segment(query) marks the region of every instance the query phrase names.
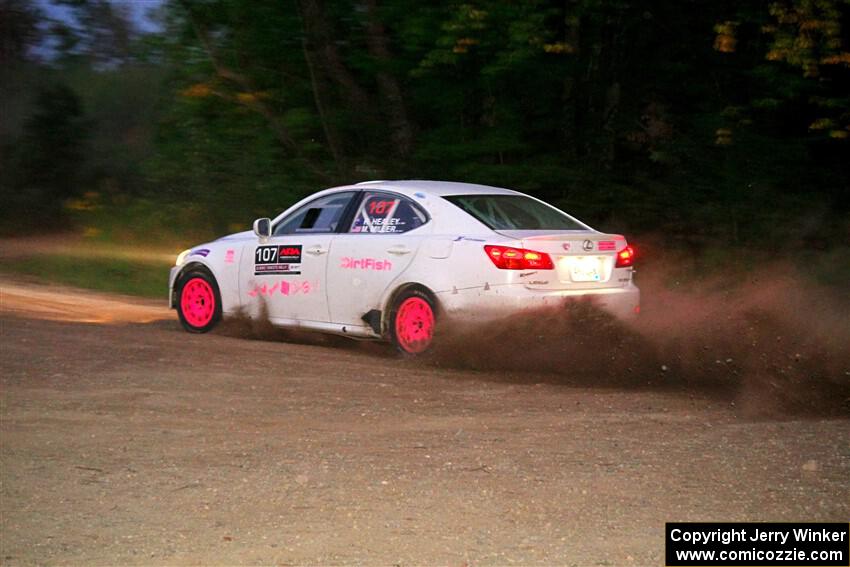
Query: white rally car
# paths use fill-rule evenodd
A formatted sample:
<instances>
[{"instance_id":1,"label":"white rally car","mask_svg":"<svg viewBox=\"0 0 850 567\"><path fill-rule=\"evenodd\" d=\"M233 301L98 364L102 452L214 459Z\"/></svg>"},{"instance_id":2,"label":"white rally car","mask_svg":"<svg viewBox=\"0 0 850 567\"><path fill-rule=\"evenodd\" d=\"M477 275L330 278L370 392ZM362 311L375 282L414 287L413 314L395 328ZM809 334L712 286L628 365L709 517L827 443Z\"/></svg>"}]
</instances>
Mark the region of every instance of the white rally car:
<instances>
[{"instance_id":1,"label":"white rally car","mask_svg":"<svg viewBox=\"0 0 850 567\"><path fill-rule=\"evenodd\" d=\"M209 332L223 316L240 312L256 317L263 313L273 325L316 330L359 338L387 339L407 354L421 353L430 346L437 325L454 317L483 321L519 310L549 304L571 297L593 295L600 306L624 318L638 313L640 293L633 281L634 250L621 235L601 233L539 199L508 189L463 183L424 181L376 181L327 189L302 200L273 219L256 219L253 231L240 232L181 252L169 277L170 302L186 331Z\"/></svg>"}]
</instances>

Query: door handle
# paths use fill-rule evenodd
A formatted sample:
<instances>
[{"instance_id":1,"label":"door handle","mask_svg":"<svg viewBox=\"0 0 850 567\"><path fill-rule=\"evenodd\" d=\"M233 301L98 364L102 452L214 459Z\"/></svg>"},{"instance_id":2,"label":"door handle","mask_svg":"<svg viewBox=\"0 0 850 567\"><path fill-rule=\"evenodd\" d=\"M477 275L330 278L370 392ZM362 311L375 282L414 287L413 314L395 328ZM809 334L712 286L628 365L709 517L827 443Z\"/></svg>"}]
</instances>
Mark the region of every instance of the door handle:
<instances>
[{"instance_id":1,"label":"door handle","mask_svg":"<svg viewBox=\"0 0 850 567\"><path fill-rule=\"evenodd\" d=\"M388 253L401 256L401 255L405 255L410 253L413 251L406 247L402 245L397 245L399 246L394 246L387 249Z\"/></svg>"},{"instance_id":2,"label":"door handle","mask_svg":"<svg viewBox=\"0 0 850 567\"><path fill-rule=\"evenodd\" d=\"M307 248L306 252L312 255L316 255L316 256L324 254L327 252L321 245L315 245L308 248Z\"/></svg>"}]
</instances>

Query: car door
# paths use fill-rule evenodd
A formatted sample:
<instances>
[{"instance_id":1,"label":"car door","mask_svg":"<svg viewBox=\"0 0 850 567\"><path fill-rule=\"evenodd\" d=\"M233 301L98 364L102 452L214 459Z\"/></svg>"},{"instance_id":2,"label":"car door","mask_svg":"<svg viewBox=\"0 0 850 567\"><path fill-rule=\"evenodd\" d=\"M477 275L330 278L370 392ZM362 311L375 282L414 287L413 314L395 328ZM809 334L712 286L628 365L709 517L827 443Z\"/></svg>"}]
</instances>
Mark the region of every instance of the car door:
<instances>
[{"instance_id":1,"label":"car door","mask_svg":"<svg viewBox=\"0 0 850 567\"><path fill-rule=\"evenodd\" d=\"M427 231L428 216L420 206L404 196L390 192L364 191L348 230L334 236L328 267L328 279L327 288L331 319L332 323L356 326L365 326L362 316L372 309L380 309L380 301L387 289L414 260Z\"/></svg>"},{"instance_id":2,"label":"car door","mask_svg":"<svg viewBox=\"0 0 850 567\"><path fill-rule=\"evenodd\" d=\"M326 322L330 321L326 290L327 265L333 237L356 192L344 191L320 197L306 204L278 222L272 229L272 235L266 242L254 241L245 246L240 265L240 293L243 305L252 316L258 316L264 304L270 321L283 324L299 321Z\"/></svg>"}]
</instances>

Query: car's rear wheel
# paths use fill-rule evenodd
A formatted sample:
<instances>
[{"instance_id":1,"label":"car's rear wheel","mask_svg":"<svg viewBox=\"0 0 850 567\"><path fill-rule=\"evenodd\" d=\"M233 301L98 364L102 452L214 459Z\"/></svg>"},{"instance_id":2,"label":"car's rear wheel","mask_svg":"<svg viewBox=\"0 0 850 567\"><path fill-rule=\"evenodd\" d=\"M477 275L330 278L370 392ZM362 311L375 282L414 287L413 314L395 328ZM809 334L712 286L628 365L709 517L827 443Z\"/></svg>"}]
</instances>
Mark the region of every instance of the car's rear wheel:
<instances>
[{"instance_id":1,"label":"car's rear wheel","mask_svg":"<svg viewBox=\"0 0 850 567\"><path fill-rule=\"evenodd\" d=\"M177 311L181 324L187 331L195 333L204 333L209 331L220 321L222 312L220 293L215 279L206 271L195 270L182 275L178 283Z\"/></svg>"},{"instance_id":2,"label":"car's rear wheel","mask_svg":"<svg viewBox=\"0 0 850 567\"><path fill-rule=\"evenodd\" d=\"M421 354L428 350L432 345L436 322L436 312L433 300L428 294L420 290L414 289L402 292L395 300L390 315L390 338L398 350L407 355L416 355Z\"/></svg>"}]
</instances>

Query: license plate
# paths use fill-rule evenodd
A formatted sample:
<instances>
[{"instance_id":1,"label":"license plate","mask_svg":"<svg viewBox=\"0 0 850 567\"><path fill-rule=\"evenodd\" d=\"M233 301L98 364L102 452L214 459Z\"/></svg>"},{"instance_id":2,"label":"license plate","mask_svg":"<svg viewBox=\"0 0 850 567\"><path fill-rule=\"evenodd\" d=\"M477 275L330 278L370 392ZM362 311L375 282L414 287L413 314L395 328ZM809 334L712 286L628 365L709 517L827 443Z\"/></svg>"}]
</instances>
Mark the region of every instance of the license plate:
<instances>
[{"instance_id":1,"label":"license plate","mask_svg":"<svg viewBox=\"0 0 850 567\"><path fill-rule=\"evenodd\" d=\"M602 259L598 257L573 257L569 258L570 274L571 280L575 282L582 282L601 281L603 272Z\"/></svg>"}]
</instances>

